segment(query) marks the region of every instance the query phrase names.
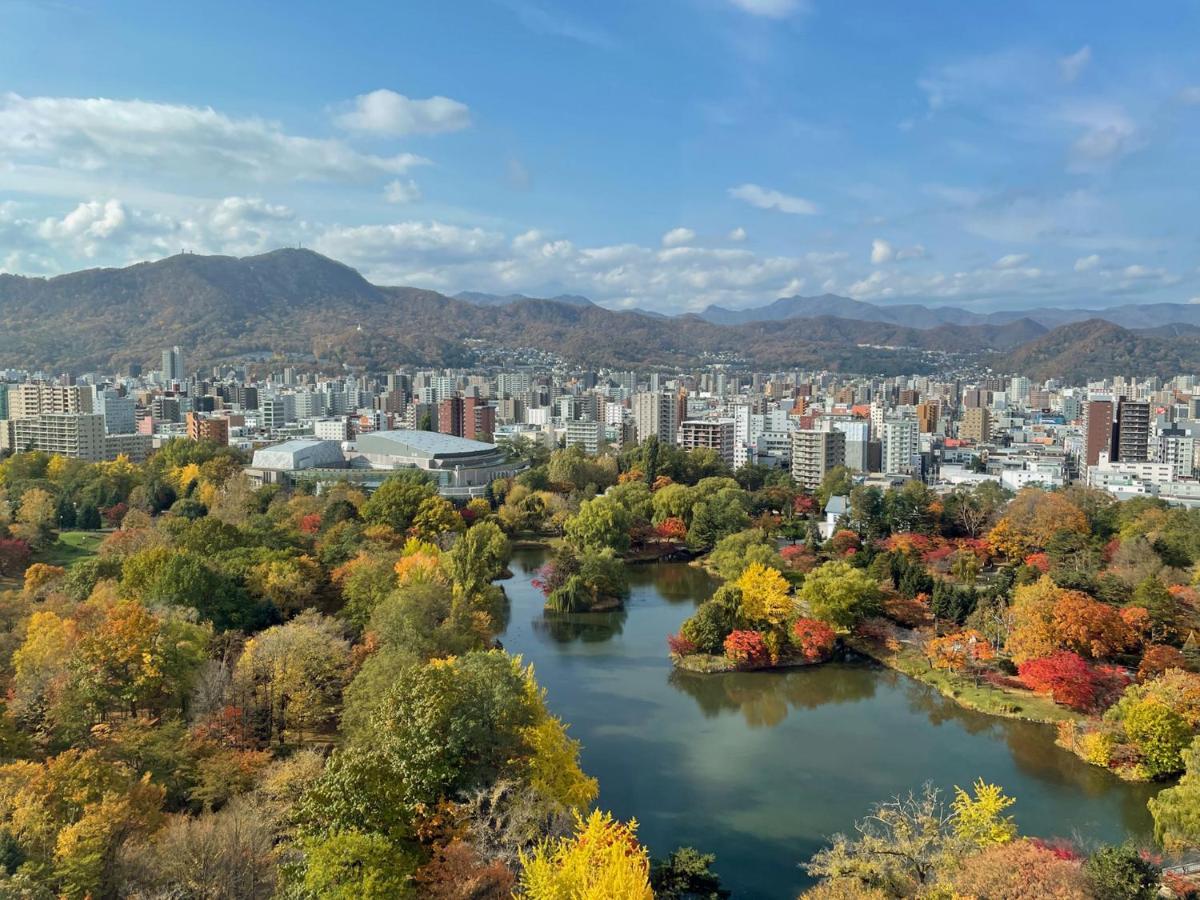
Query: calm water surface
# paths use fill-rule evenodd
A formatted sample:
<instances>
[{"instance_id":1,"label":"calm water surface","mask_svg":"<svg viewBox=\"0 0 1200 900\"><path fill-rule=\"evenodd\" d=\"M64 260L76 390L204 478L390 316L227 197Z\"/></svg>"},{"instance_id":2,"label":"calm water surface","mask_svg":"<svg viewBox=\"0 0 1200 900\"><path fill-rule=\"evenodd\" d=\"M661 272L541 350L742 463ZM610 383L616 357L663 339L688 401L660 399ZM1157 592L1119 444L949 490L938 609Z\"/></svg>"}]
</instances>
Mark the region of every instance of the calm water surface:
<instances>
[{"instance_id":1,"label":"calm water surface","mask_svg":"<svg viewBox=\"0 0 1200 900\"><path fill-rule=\"evenodd\" d=\"M703 675L673 672L664 641L716 586L700 569L674 563L630 567L633 594L624 614L554 617L543 615L543 596L529 583L545 552L519 550L511 567L516 577L503 583L511 599L511 620L502 640L506 648L532 662L553 712L571 724L570 734L583 742L582 767L600 780L600 806L640 823L639 834L656 856L687 844L718 855L717 869L736 898L791 898L810 882L798 866L823 845L827 835L847 830L872 804L930 781L947 791L981 777L1002 786L1019 801L1013 810L1023 833L1116 841L1149 835L1152 826L1145 804L1153 788L1126 784L1053 745L1053 728L973 714L916 682L873 664L834 664L786 672Z\"/></svg>"}]
</instances>

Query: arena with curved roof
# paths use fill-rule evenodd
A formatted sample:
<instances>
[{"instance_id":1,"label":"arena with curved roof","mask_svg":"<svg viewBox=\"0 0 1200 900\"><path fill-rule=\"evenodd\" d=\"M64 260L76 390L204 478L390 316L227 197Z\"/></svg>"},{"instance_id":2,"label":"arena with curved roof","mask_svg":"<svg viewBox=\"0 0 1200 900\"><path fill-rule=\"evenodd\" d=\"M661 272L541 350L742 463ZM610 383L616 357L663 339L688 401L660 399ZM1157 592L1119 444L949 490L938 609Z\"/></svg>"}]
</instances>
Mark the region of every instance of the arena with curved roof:
<instances>
[{"instance_id":1,"label":"arena with curved roof","mask_svg":"<svg viewBox=\"0 0 1200 900\"><path fill-rule=\"evenodd\" d=\"M444 496L465 499L483 495L493 480L518 474L525 467L520 461L510 460L497 445L434 432L414 430L391 430L361 434L355 441L341 443L311 439L296 439L256 451L247 473L256 484L314 482L318 488L324 483L350 481L370 490L378 487L391 471L417 468L427 473Z\"/></svg>"}]
</instances>

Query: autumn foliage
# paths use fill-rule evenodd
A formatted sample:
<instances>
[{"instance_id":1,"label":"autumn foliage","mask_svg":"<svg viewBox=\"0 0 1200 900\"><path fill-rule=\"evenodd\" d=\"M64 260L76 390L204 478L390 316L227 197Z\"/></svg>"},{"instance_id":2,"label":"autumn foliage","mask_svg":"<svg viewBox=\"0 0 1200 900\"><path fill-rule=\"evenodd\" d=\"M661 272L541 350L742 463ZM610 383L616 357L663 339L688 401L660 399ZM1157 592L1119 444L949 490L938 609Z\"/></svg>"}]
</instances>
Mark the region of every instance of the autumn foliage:
<instances>
[{"instance_id":1,"label":"autumn foliage","mask_svg":"<svg viewBox=\"0 0 1200 900\"><path fill-rule=\"evenodd\" d=\"M751 667L765 665L770 662L770 655L764 635L760 632L749 630L733 630L724 641L725 656L732 662L741 667Z\"/></svg>"},{"instance_id":2,"label":"autumn foliage","mask_svg":"<svg viewBox=\"0 0 1200 900\"><path fill-rule=\"evenodd\" d=\"M967 630L932 639L926 644L925 651L927 657L934 668L962 671L975 663L992 659L995 655L995 650L982 634L975 630Z\"/></svg>"},{"instance_id":3,"label":"autumn foliage","mask_svg":"<svg viewBox=\"0 0 1200 900\"><path fill-rule=\"evenodd\" d=\"M828 625L818 620L807 618L799 618L793 623L792 630L793 641L800 650L805 659L811 661L817 661L827 658L832 651L836 641L836 634Z\"/></svg>"},{"instance_id":4,"label":"autumn foliage","mask_svg":"<svg viewBox=\"0 0 1200 900\"><path fill-rule=\"evenodd\" d=\"M1050 694L1057 703L1079 711L1090 711L1098 706L1107 683L1103 672L1097 672L1078 654L1068 651L1059 651L1047 657L1029 660L1020 664L1018 669L1021 679L1034 691Z\"/></svg>"}]
</instances>

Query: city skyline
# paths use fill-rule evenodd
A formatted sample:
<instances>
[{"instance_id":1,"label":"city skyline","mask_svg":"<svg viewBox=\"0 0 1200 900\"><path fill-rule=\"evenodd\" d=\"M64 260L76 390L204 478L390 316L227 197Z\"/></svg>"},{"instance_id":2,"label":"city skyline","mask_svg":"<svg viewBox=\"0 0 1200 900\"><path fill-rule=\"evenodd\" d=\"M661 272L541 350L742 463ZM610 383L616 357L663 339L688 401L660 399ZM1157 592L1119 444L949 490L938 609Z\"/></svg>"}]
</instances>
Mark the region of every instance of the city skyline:
<instances>
[{"instance_id":1,"label":"city skyline","mask_svg":"<svg viewBox=\"0 0 1200 900\"><path fill-rule=\"evenodd\" d=\"M603 305L677 312L718 304L742 309L794 294L834 293L878 303L915 302L989 308L1191 301L1199 298L1195 246L1183 218L1197 189L1184 173L1200 132L1200 79L1187 40L1196 13L1179 3L1129 11L1067 4L976 11L943 3L911 18L880 3L849 10L788 0L702 0L605 6L508 0L443 8L422 4L348 18L314 7L286 22L266 10L157 11L137 2L84 11L24 2L6 5L8 48L0 65L0 270L37 276L161 257L181 250L242 255L298 243L347 262L377 283L538 295L580 293ZM80 63L98 53L102 68Z\"/></svg>"}]
</instances>

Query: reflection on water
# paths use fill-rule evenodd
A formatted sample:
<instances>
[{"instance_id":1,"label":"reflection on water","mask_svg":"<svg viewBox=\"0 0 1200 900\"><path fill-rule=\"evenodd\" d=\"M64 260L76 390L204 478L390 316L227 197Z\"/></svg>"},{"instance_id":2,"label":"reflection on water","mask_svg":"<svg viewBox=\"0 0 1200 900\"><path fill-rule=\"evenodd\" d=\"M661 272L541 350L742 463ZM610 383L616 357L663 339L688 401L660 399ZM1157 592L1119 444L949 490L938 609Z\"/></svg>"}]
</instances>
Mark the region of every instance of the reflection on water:
<instances>
[{"instance_id":1,"label":"reflection on water","mask_svg":"<svg viewBox=\"0 0 1200 900\"><path fill-rule=\"evenodd\" d=\"M664 640L716 586L700 568L674 563L630 567L632 595L625 611L611 614L545 615L542 595L529 584L544 552L520 551L512 566L515 577L505 583L513 614L503 643L533 664L553 711L571 724L571 735L583 742L583 767L601 782L600 804L622 818L637 817L642 837L657 855L687 843L718 855L717 868L738 898L793 898L808 882L799 866L838 831L845 831L874 803L930 781L947 791L981 777L1004 786L1019 801L1013 810L1024 833L1112 841L1148 835L1150 820L1144 804L1155 788L1125 784L1054 746L1051 727L989 717L966 710L923 685L869 662L851 662L773 672L700 675L671 669Z\"/></svg>"},{"instance_id":2,"label":"reflection on water","mask_svg":"<svg viewBox=\"0 0 1200 900\"><path fill-rule=\"evenodd\" d=\"M671 685L694 699L707 718L726 711L738 711L750 727L773 726L782 722L790 710L810 710L830 704L853 703L873 696L880 673L866 667L832 663L824 666L768 672L738 673L708 675L672 670L668 679Z\"/></svg>"},{"instance_id":3,"label":"reflection on water","mask_svg":"<svg viewBox=\"0 0 1200 900\"><path fill-rule=\"evenodd\" d=\"M534 619L533 626L536 632L558 643L569 643L574 641L591 642L605 642L621 634L628 612L624 610L602 613L563 613L544 610L540 619Z\"/></svg>"}]
</instances>

